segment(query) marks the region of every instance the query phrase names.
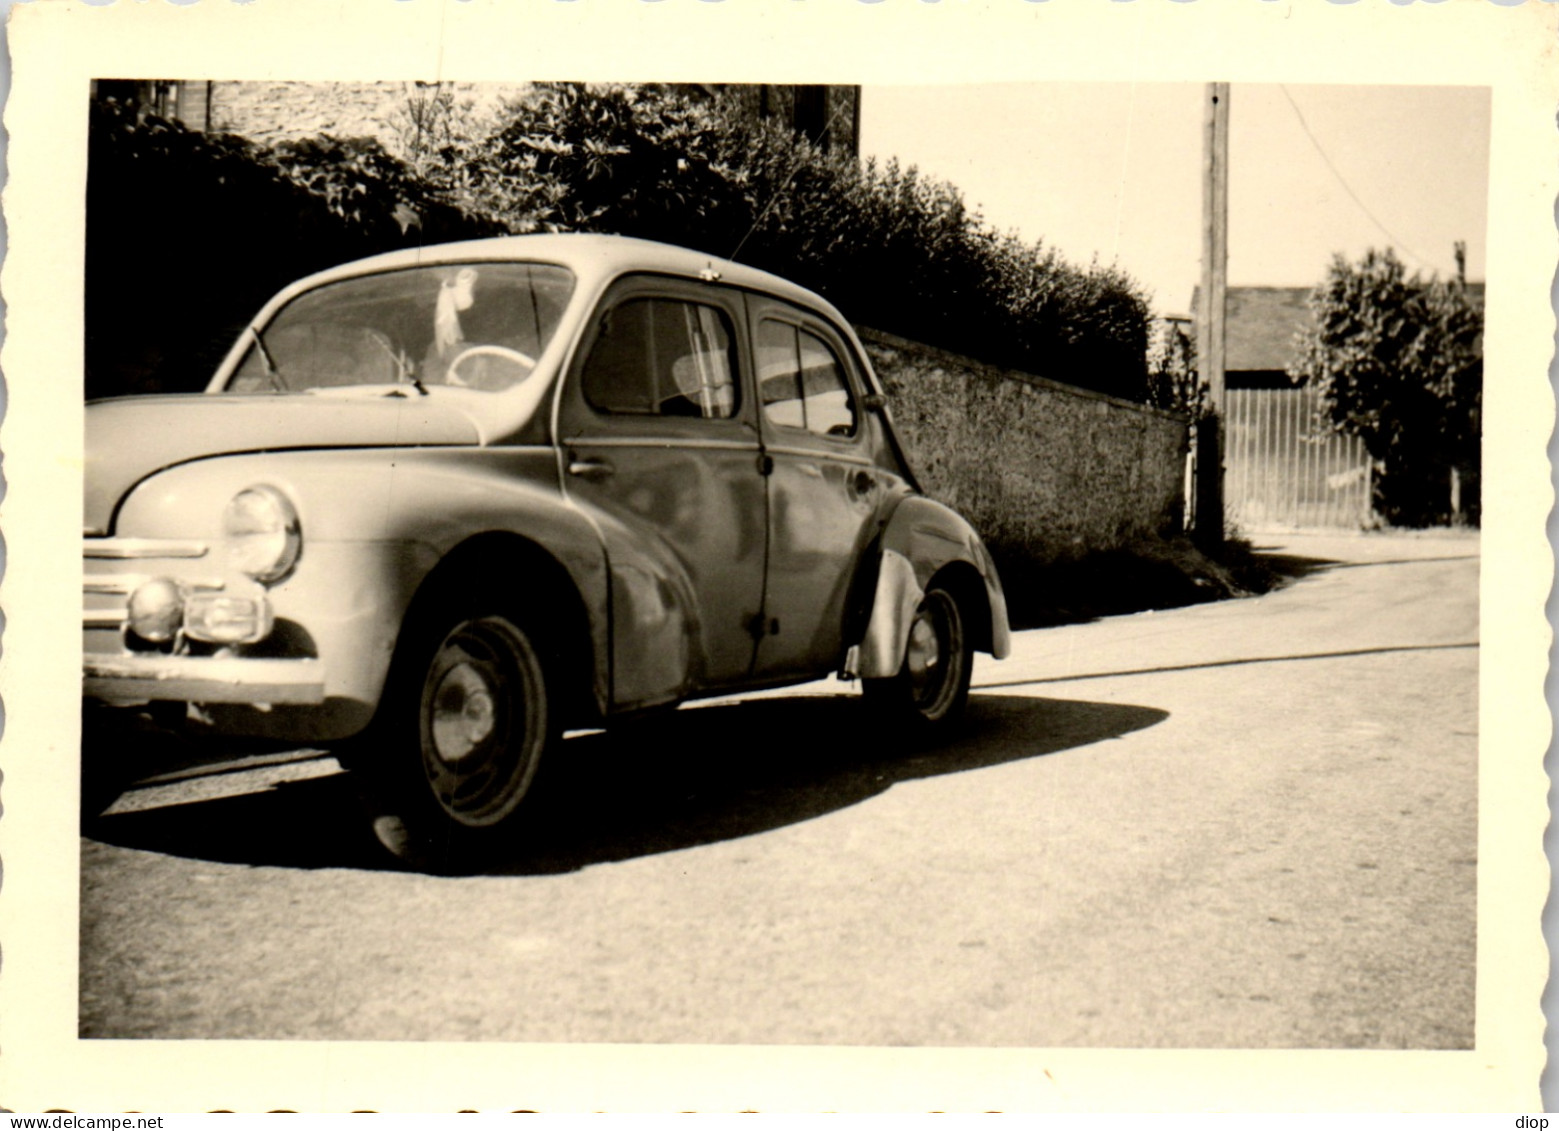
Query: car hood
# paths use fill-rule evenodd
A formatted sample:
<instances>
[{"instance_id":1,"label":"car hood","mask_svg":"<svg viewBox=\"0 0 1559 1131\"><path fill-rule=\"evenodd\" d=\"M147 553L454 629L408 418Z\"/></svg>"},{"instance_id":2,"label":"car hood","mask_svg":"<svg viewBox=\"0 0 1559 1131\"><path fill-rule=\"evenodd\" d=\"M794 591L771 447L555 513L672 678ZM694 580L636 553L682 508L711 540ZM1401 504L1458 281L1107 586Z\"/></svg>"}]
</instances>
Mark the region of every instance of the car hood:
<instances>
[{"instance_id":1,"label":"car hood","mask_svg":"<svg viewBox=\"0 0 1559 1131\"><path fill-rule=\"evenodd\" d=\"M85 530L90 533L105 533L121 497L140 481L162 469L201 458L253 452L348 447L401 447L429 445L478 445L480 429L468 415L431 397L378 395L347 398L320 396L200 394L127 397L89 403L86 407L85 446Z\"/></svg>"}]
</instances>

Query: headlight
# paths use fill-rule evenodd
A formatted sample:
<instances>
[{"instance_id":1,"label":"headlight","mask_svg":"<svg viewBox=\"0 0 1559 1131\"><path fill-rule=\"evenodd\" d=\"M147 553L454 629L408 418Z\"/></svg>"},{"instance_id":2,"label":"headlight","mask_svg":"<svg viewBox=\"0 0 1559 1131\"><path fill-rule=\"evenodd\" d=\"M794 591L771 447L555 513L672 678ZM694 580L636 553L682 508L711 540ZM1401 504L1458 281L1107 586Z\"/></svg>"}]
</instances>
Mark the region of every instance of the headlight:
<instances>
[{"instance_id":1,"label":"headlight","mask_svg":"<svg viewBox=\"0 0 1559 1131\"><path fill-rule=\"evenodd\" d=\"M294 567L301 550L301 529L296 512L286 497L272 486L256 485L239 492L228 504L223 514L222 524L227 560L234 567L258 581L271 582L281 579Z\"/></svg>"}]
</instances>

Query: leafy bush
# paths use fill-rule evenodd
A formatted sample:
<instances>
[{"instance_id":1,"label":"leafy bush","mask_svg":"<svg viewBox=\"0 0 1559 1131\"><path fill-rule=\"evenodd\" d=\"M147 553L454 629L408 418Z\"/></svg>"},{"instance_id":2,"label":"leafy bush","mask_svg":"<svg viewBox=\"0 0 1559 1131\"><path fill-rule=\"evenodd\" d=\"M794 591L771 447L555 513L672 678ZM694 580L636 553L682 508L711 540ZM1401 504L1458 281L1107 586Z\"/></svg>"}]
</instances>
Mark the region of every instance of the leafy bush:
<instances>
[{"instance_id":1,"label":"leafy bush","mask_svg":"<svg viewBox=\"0 0 1559 1131\"><path fill-rule=\"evenodd\" d=\"M1383 252L1371 250L1356 264L1335 256L1326 277L1311 295L1312 326L1303 334L1300 357L1289 376L1320 390L1326 426L1360 437L1383 473L1376 480L1376 509L1391 523L1408 526L1440 525L1452 517L1450 481L1453 470L1462 483L1462 518L1478 521L1477 485L1481 464L1482 314L1461 285L1411 277L1390 249Z\"/></svg>"},{"instance_id":2,"label":"leafy bush","mask_svg":"<svg viewBox=\"0 0 1559 1131\"><path fill-rule=\"evenodd\" d=\"M502 228L464 216L432 193L372 140L311 139L263 149L237 136L201 133L155 117L139 119L133 107L103 99L91 106L85 278L86 394L90 397L133 392L193 391L202 388L248 318L280 287L306 273L398 246L496 233Z\"/></svg>"}]
</instances>

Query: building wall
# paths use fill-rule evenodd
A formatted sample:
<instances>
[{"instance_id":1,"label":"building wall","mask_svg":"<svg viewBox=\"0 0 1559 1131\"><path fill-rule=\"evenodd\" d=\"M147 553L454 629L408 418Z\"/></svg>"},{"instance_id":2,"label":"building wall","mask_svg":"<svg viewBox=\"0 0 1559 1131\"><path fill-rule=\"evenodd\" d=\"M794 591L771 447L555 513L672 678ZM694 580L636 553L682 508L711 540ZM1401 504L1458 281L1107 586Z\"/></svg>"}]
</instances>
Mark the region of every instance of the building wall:
<instances>
[{"instance_id":1,"label":"building wall","mask_svg":"<svg viewBox=\"0 0 1559 1131\"><path fill-rule=\"evenodd\" d=\"M858 329L873 366L885 384L898 430L923 489L969 518L999 558L1042 564L1073 559L1179 530L1183 506L1187 419L1179 415L989 365L871 330Z\"/></svg>"},{"instance_id":2,"label":"building wall","mask_svg":"<svg viewBox=\"0 0 1559 1131\"><path fill-rule=\"evenodd\" d=\"M232 132L262 144L326 134L340 138L375 137L393 152L400 149L397 128L411 99L428 94L426 85L406 81L317 83L250 81L217 81L206 84L192 83L188 86L209 85L207 129L216 132ZM469 101L479 117L495 112L503 101L523 93L525 84L451 82L443 85L460 102Z\"/></svg>"},{"instance_id":3,"label":"building wall","mask_svg":"<svg viewBox=\"0 0 1559 1131\"><path fill-rule=\"evenodd\" d=\"M376 137L394 153L399 148L396 122L404 123L406 107L412 98L427 97L428 86L412 82L307 83L256 81L162 82L173 94L157 104L156 113L176 115L193 128L235 133L263 144L324 134L340 137ZM777 118L828 148L858 152L859 87L758 84L731 84L694 89L726 93L753 117ZM523 94L528 84L451 82L442 85L462 103L468 103L478 118L489 117L507 100Z\"/></svg>"},{"instance_id":4,"label":"building wall","mask_svg":"<svg viewBox=\"0 0 1559 1131\"><path fill-rule=\"evenodd\" d=\"M785 123L822 147L854 154L859 154L860 87L844 85L748 84L729 84L713 88L743 107L744 113L752 118L773 118Z\"/></svg>"}]
</instances>

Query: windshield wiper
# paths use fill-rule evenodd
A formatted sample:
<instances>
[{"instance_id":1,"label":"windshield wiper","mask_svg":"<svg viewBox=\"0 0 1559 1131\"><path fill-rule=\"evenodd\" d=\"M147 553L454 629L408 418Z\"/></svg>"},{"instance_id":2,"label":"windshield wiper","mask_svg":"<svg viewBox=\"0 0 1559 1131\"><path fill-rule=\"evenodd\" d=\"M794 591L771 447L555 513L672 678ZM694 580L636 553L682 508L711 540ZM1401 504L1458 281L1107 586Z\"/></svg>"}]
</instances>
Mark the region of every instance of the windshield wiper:
<instances>
[{"instance_id":1,"label":"windshield wiper","mask_svg":"<svg viewBox=\"0 0 1559 1131\"><path fill-rule=\"evenodd\" d=\"M427 390L420 379L414 376L408 376L405 381L413 386L421 396L425 396L429 395ZM398 387L394 387L382 395L388 397L404 398L406 394Z\"/></svg>"},{"instance_id":2,"label":"windshield wiper","mask_svg":"<svg viewBox=\"0 0 1559 1131\"><path fill-rule=\"evenodd\" d=\"M266 375L274 391L278 393L285 393L289 391L280 376L278 368L259 331L256 327L250 326L250 333L263 361Z\"/></svg>"}]
</instances>

